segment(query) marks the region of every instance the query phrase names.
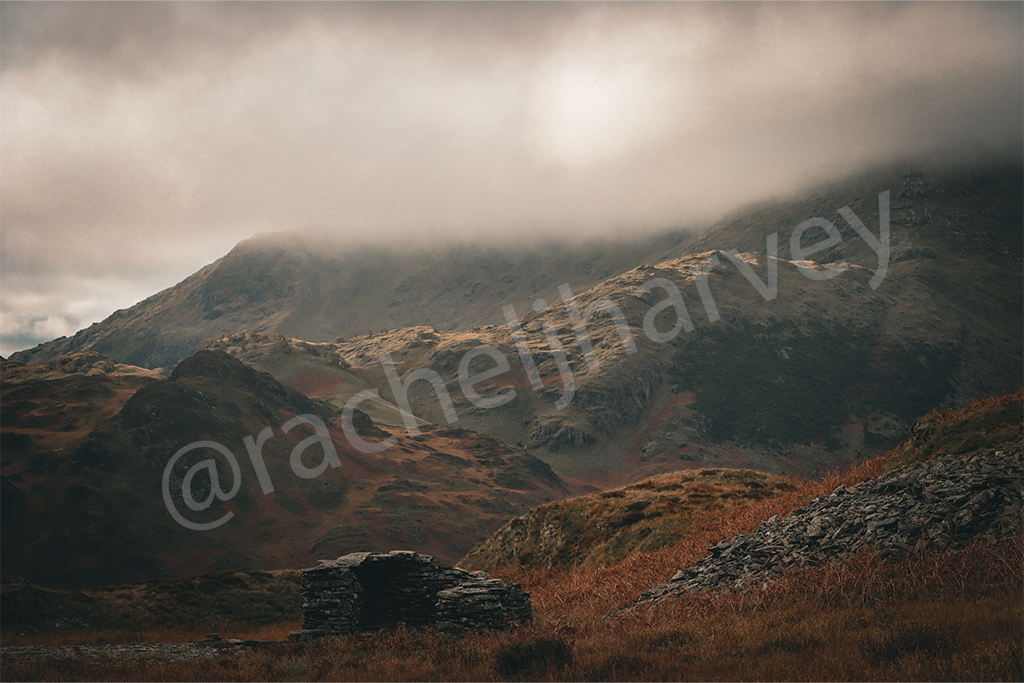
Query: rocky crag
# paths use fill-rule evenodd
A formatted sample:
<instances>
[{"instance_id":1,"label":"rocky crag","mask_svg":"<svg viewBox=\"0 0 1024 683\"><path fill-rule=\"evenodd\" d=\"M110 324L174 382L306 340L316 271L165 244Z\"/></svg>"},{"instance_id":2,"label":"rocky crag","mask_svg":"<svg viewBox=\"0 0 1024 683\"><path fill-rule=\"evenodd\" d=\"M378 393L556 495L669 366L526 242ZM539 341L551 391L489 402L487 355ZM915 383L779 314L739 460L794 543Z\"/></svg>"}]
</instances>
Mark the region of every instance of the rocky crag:
<instances>
[{"instance_id":1,"label":"rocky crag","mask_svg":"<svg viewBox=\"0 0 1024 683\"><path fill-rule=\"evenodd\" d=\"M532 620L532 609L528 593L517 584L488 577L486 572L474 572L435 565L431 556L408 551L392 551L386 554L364 552L347 554L335 560L321 560L318 566L302 570L303 630L292 634L293 640L394 628L401 624L410 629L432 627L442 631L457 632L473 629L505 629L516 623Z\"/></svg>"},{"instance_id":2,"label":"rocky crag","mask_svg":"<svg viewBox=\"0 0 1024 683\"><path fill-rule=\"evenodd\" d=\"M932 549L959 549L980 538L995 540L1009 533L1019 533L1024 519L1024 479L1022 475L1022 450L1018 447L1012 450L981 450L966 458L938 458L902 468L851 487L841 487L780 519L776 515L763 522L754 533L736 536L709 549L710 555L676 573L669 581L643 592L636 606L664 600L687 592L709 589L727 590L766 585L768 581L792 569L841 560L869 547L886 557Z\"/></svg>"}]
</instances>

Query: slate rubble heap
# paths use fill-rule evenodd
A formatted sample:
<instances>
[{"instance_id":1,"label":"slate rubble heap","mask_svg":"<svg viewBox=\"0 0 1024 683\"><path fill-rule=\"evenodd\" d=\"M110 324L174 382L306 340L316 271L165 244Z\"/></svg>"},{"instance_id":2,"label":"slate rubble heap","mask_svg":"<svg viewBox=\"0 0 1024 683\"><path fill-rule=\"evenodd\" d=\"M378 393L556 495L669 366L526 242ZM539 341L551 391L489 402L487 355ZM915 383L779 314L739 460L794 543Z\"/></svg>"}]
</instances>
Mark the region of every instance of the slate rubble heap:
<instances>
[{"instance_id":1,"label":"slate rubble heap","mask_svg":"<svg viewBox=\"0 0 1024 683\"><path fill-rule=\"evenodd\" d=\"M979 537L994 540L1009 532L1020 533L1024 511L1024 481L1021 450L1010 451L982 451L967 458L929 461L897 470L848 488L842 486L780 520L776 515L763 522L754 533L736 536L709 549L711 555L676 573L667 583L657 585L642 594L636 605L658 601L690 591L709 589L740 589L765 583L789 569L841 560L869 546L885 557L931 549L960 549Z\"/></svg>"},{"instance_id":2,"label":"slate rubble heap","mask_svg":"<svg viewBox=\"0 0 1024 683\"><path fill-rule=\"evenodd\" d=\"M393 551L389 553L353 553L334 560L321 560L318 566L302 570L303 630L292 634L292 639L299 640L327 635L372 631L404 625L410 629L433 627L448 632L485 628L498 630L532 620L532 609L528 595L518 584L489 578L485 572L474 572L434 565L431 556L408 551Z\"/></svg>"}]
</instances>

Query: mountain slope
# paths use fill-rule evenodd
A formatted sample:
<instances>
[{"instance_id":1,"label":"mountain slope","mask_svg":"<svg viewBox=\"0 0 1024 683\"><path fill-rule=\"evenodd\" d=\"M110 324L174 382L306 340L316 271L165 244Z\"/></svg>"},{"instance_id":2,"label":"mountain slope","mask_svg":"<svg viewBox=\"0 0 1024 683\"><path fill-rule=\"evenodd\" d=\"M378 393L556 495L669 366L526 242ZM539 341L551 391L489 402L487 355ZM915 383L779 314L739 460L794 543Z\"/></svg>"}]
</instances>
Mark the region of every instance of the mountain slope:
<instances>
[{"instance_id":1,"label":"mountain slope","mask_svg":"<svg viewBox=\"0 0 1024 683\"><path fill-rule=\"evenodd\" d=\"M807 454L800 445L835 454L839 459L814 462L819 471L891 446L916 416L935 407L1014 388L1022 382L1021 175L1019 167L987 175L968 174L921 183L917 174L895 172L824 190L810 199L745 213L716 227L703 239L682 247L683 255L625 273L575 295L579 311L602 299L620 305L637 349L632 354L606 315L586 326L601 366L593 371L583 359L577 336L560 310L547 316L565 348L576 385L575 399L565 410L550 407L532 421L530 446L560 471L574 473L595 466L654 473L661 467L704 463L771 466L794 473L814 474L815 469L793 469ZM823 267L845 259L848 269L830 280L809 279L789 251L792 228L817 215L833 221L843 241L818 261ZM660 289L638 297L636 288L657 279L669 280L678 288L694 328L662 344L653 343L642 325L653 304L666 298ZM873 290L879 259L836 213L846 205L877 235L879 194L888 191L894 201L891 224L891 258L883 280ZM778 295L768 302L730 260L724 249L739 249L758 278L766 280L766 236L778 232ZM706 304L693 271L706 265L713 255L719 261L706 278L713 309ZM534 348L546 347L540 316L523 324ZM670 308L658 317L660 331L668 333L677 321ZM906 225L914 215L943 217L918 225ZM988 245L974 252L958 247L962 241ZM485 415L471 426L487 432ZM716 251L686 251L718 245Z\"/></svg>"},{"instance_id":2,"label":"mountain slope","mask_svg":"<svg viewBox=\"0 0 1024 683\"><path fill-rule=\"evenodd\" d=\"M611 277L586 290L568 285L563 295L511 309L529 352L524 354L508 324L455 332L409 328L317 345L320 359L334 358L389 403L396 399L380 358L386 352L405 383L413 372L434 371L444 380L459 424L527 448L565 475L599 486L621 485L663 472L712 466L746 467L809 476L848 466L895 444L918 414L1016 387L1022 382L1024 310L1021 273L1021 168L1005 166L929 173L905 169L879 171L810 193L808 198L753 207L684 242L663 259ZM515 396L499 407L484 408L461 392L460 361L476 346L491 345L508 361L509 369L475 387L485 399ZM794 258L792 236L799 224L812 219L831 222L838 243L810 259ZM446 424L444 401L427 382L406 386L411 411L429 422ZM880 211L885 197L891 205L888 258L852 227L859 220L876 241L881 239ZM267 369L279 364L273 344L244 352ZM584 314L590 306L618 305L623 327L605 313ZM309 367L303 383L328 382L332 372ZM799 244L817 245L828 233L812 225ZM566 309L570 301L587 321L576 329ZM206 343L229 352L237 343L221 338ZM339 403L357 392L336 384ZM493 362L477 359L472 371L493 367ZM774 268L777 280L774 294L767 288ZM684 311L693 329L688 332L678 311ZM821 279L829 268L843 268L829 279ZM667 287L679 291L673 308ZM562 376L573 381L568 393Z\"/></svg>"},{"instance_id":3,"label":"mountain slope","mask_svg":"<svg viewBox=\"0 0 1024 683\"><path fill-rule=\"evenodd\" d=\"M196 351L202 338L247 331L277 333L318 342L395 327L429 325L442 329L459 329L502 321L501 308L508 304L519 304L566 281L583 288L634 266L678 242L679 234L583 245L561 243L500 249L468 245L430 248L403 248L338 245L327 238L318 239L295 232L258 235L237 245L230 253L177 284L68 338L61 338L11 356L21 362L47 362L69 352L93 350L117 361L148 367L170 367Z\"/></svg>"}]
</instances>

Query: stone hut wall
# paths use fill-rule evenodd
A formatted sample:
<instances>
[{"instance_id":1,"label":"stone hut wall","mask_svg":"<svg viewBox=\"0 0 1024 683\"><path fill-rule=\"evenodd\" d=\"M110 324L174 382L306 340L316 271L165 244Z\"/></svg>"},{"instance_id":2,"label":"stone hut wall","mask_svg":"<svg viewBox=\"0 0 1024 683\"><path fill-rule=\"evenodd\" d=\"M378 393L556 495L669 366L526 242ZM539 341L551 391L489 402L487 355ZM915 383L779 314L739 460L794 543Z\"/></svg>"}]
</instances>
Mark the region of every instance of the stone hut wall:
<instances>
[{"instance_id":1,"label":"stone hut wall","mask_svg":"<svg viewBox=\"0 0 1024 683\"><path fill-rule=\"evenodd\" d=\"M303 631L293 634L293 639L394 628L403 623L408 628L434 628L451 631L485 628L502 629L533 618L528 594L517 584L489 578L485 572L474 572L434 565L431 556L408 551L393 551L389 553L353 553L334 560L321 560L318 566L302 570Z\"/></svg>"}]
</instances>

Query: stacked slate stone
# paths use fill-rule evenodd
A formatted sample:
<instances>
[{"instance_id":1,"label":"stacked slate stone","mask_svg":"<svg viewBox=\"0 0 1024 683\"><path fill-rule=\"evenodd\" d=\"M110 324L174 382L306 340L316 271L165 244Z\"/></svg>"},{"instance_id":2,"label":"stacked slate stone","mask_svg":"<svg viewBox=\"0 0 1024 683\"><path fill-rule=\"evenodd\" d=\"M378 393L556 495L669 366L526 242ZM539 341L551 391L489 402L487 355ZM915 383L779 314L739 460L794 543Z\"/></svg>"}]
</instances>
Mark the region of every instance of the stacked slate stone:
<instances>
[{"instance_id":1,"label":"stacked slate stone","mask_svg":"<svg viewBox=\"0 0 1024 683\"><path fill-rule=\"evenodd\" d=\"M347 565L339 565L337 561L321 560L319 566L302 570L301 575L301 587L303 598L303 632L309 632L309 635L321 635L327 633L351 633L358 629L363 589Z\"/></svg>"},{"instance_id":2,"label":"stacked slate stone","mask_svg":"<svg viewBox=\"0 0 1024 683\"><path fill-rule=\"evenodd\" d=\"M410 629L434 627L440 630L501 629L532 618L529 595L517 584L489 578L485 572L474 572L434 565L431 556L408 551L393 551L389 553L353 553L334 560L321 560L318 566L302 570L303 630L292 634L292 640L302 640L330 634L345 634L391 628L401 624Z\"/></svg>"},{"instance_id":3,"label":"stacked slate stone","mask_svg":"<svg viewBox=\"0 0 1024 683\"><path fill-rule=\"evenodd\" d=\"M730 590L755 585L767 586L767 581L790 569L843 559L867 547L889 557L931 549L960 549L979 537L995 540L1009 533L1019 533L1024 519L1024 482L1021 449L1012 452L982 451L968 458L926 461L847 488L840 487L780 520L777 515L763 522L754 533L736 536L709 549L711 555L676 573L669 582L655 586L641 594L638 605L693 591L708 589Z\"/></svg>"},{"instance_id":4,"label":"stacked slate stone","mask_svg":"<svg viewBox=\"0 0 1024 683\"><path fill-rule=\"evenodd\" d=\"M501 580L485 578L478 580L464 582L454 587L440 591L437 595L438 630L457 631L482 628L497 630L508 628L510 623L529 622L532 618L532 607L528 593L522 591L519 585Z\"/></svg>"}]
</instances>

